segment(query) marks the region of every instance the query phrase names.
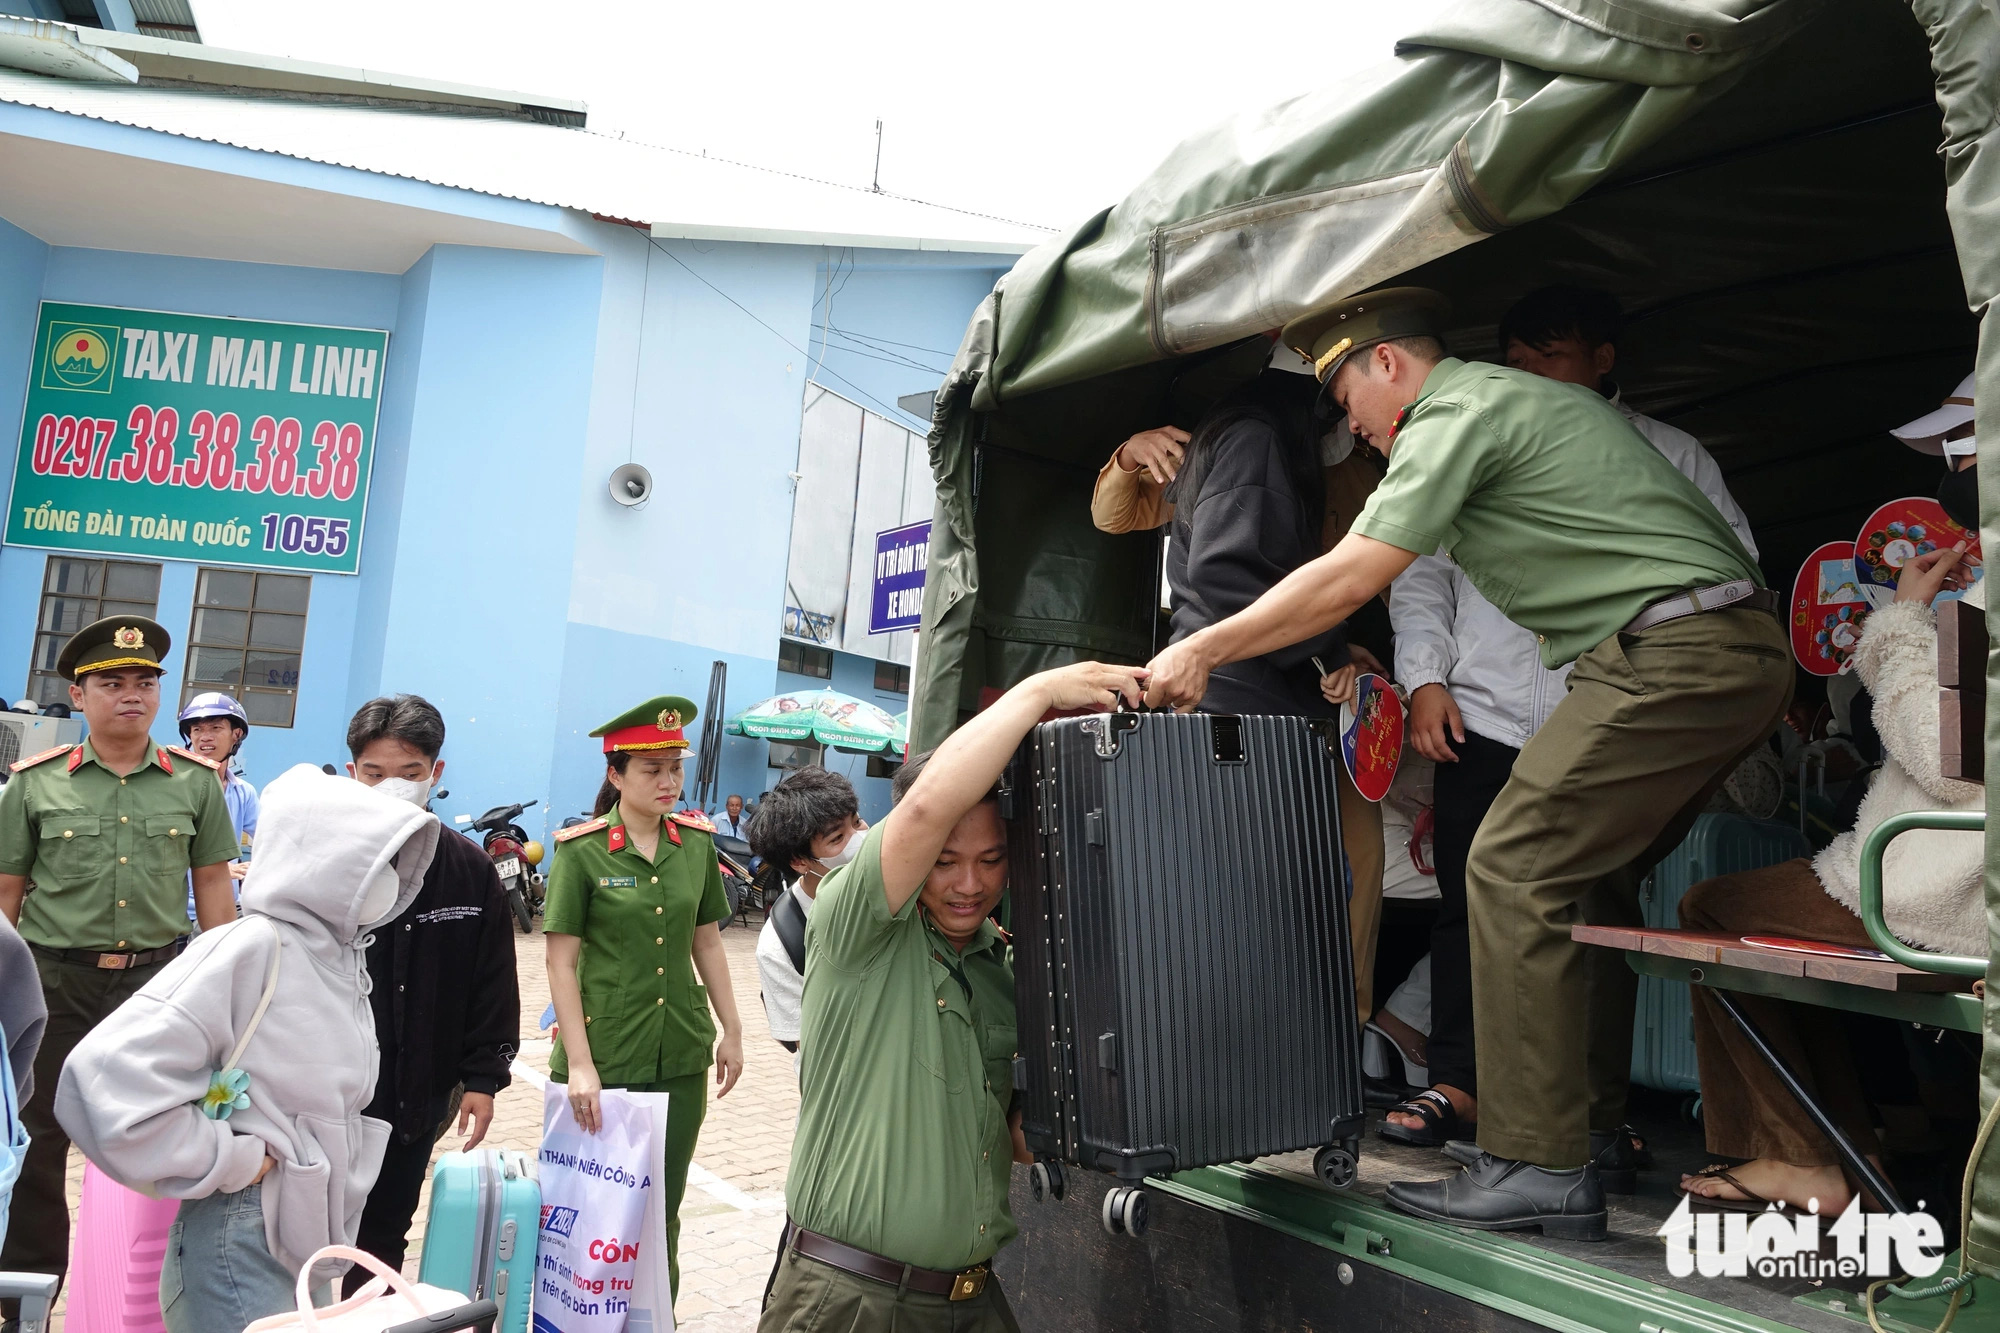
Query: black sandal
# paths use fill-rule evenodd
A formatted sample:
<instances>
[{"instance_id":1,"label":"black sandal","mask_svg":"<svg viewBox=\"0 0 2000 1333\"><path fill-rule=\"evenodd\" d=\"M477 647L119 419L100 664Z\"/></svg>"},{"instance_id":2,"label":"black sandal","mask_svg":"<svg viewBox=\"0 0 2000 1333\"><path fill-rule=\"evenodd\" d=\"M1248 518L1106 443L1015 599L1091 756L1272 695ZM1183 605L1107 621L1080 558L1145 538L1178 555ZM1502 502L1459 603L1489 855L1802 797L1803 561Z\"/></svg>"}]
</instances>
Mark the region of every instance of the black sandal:
<instances>
[{"instance_id":1,"label":"black sandal","mask_svg":"<svg viewBox=\"0 0 2000 1333\"><path fill-rule=\"evenodd\" d=\"M1420 1147L1440 1147L1451 1140L1466 1137L1466 1129L1448 1095L1432 1087L1389 1108L1389 1114L1415 1115L1424 1121L1422 1128L1414 1129L1385 1120L1377 1131L1384 1140Z\"/></svg>"}]
</instances>

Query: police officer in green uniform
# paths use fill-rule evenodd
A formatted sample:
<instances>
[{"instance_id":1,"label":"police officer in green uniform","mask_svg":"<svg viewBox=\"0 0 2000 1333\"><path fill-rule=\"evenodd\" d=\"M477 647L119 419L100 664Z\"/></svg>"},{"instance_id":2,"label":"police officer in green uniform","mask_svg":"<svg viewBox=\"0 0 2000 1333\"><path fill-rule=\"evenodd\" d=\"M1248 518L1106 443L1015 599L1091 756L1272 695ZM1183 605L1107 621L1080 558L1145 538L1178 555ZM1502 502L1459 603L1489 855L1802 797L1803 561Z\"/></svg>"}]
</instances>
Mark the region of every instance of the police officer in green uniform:
<instances>
[{"instance_id":1,"label":"police officer in green uniform","mask_svg":"<svg viewBox=\"0 0 2000 1333\"><path fill-rule=\"evenodd\" d=\"M1213 666L1273 651L1337 624L1416 559L1443 547L1493 605L1537 635L1546 667L1574 663L1568 695L1524 749L1471 847L1467 876L1480 1081L1479 1154L1461 1176L1390 1188L1390 1202L1419 1216L1487 1229L1539 1227L1549 1234L1590 1240L1605 1235L1604 1200L1592 1158L1618 1144L1627 1070L1609 1053L1630 1043L1592 1020L1591 968L1569 931L1577 920L1638 920L1635 868L1670 851L1732 768L1772 733L1789 702L1794 675L1776 596L1716 508L1596 392L1506 368L1446 358L1439 335L1444 299L1420 288L1367 293L1288 325L1283 339L1306 356L1358 434L1389 455L1389 470L1345 540L1240 613L1172 646L1153 661L1150 700L1193 707Z\"/></svg>"},{"instance_id":2,"label":"police officer in green uniform","mask_svg":"<svg viewBox=\"0 0 2000 1333\"><path fill-rule=\"evenodd\" d=\"M116 615L83 627L65 644L56 664L88 726L87 740L20 760L0 795L0 904L34 952L50 1019L35 1065L35 1093L21 1115L32 1141L15 1191L0 1270L65 1273L70 1229L63 1181L68 1141L52 1111L63 1062L82 1037L183 949L188 927L186 907L190 870L199 921L204 930L235 919L229 867L237 852L236 839L214 763L177 746L158 747L148 734L160 703L161 659L171 647L167 631L150 619Z\"/></svg>"},{"instance_id":3,"label":"police officer in green uniform","mask_svg":"<svg viewBox=\"0 0 2000 1333\"><path fill-rule=\"evenodd\" d=\"M684 728L697 717L692 701L665 695L637 706L589 733L602 739L608 767L592 821L559 831L545 904L548 979L560 1030L551 1058L551 1078L567 1085L570 1106L581 1129L597 1132L602 1088L668 1093L664 1174L655 1185L665 1210L672 1283L678 1293L679 1208L706 1107L708 1071L713 1064L718 1097L727 1095L742 1073L742 1030L717 923L730 915L708 819L699 814L673 813L683 787ZM721 1023L720 1043L710 1008Z\"/></svg>"},{"instance_id":4,"label":"police officer in green uniform","mask_svg":"<svg viewBox=\"0 0 2000 1333\"><path fill-rule=\"evenodd\" d=\"M1006 939L990 920L1008 881L1007 837L993 787L1024 736L1049 709L1108 708L1121 696L1136 704L1143 671L1091 662L1031 676L962 727L934 753L911 760L898 774L893 811L868 830L853 860L822 880L808 924L802 1019L801 1110L787 1186L788 1228L759 1326L761 1333L845 1333L863 1329L921 1333L1017 1333L1017 1325L988 1263L1017 1230L1008 1207L1011 1162L1029 1160L1012 1108L1012 1061L1018 1052L1013 980Z\"/></svg>"}]
</instances>

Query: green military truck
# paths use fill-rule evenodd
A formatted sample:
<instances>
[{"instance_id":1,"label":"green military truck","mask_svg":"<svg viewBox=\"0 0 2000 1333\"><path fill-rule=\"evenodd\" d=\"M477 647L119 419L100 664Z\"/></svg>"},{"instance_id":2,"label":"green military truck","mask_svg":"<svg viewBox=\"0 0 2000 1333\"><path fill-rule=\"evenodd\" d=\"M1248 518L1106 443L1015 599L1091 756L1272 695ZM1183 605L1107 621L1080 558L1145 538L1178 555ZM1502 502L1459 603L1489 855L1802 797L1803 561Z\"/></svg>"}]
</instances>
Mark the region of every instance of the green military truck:
<instances>
[{"instance_id":1,"label":"green military truck","mask_svg":"<svg viewBox=\"0 0 2000 1333\"><path fill-rule=\"evenodd\" d=\"M1098 532L1087 509L1095 472L1120 440L1166 421L1190 427L1209 403L1261 366L1269 332L1301 312L1376 286L1421 283L1453 299L1452 353L1493 358L1498 314L1527 289L1562 280L1609 288L1629 311L1619 379L1629 400L1703 440L1754 524L1769 582L1782 589L1817 544L1852 533L1879 499L1935 489L1939 465L1895 444L1886 429L1931 409L1976 365L1982 446L1999 435L2000 337L1981 317L2000 286L2000 15L1994 0L1471 0L1407 37L1381 71L1238 119L1187 141L1127 199L1021 260L977 313L937 402L930 445L938 489L914 711L917 748L933 744L986 694L1045 666L1082 657L1143 663L1158 646L1158 539ZM1613 1200L1611 1241L1593 1245L1438 1227L1389 1210L1380 1200L1386 1181L1444 1174L1441 1157L1369 1139L1357 1184L1335 1190L1316 1178L1309 1155L1202 1169L1147 1183L1143 1234L1105 1226L1107 1178L1071 1170L1064 1199L1031 1198L1027 1172L1016 1173L1021 1238L998 1263L1025 1328L1129 1330L1516 1328L1720 1333L1785 1327L1852 1333L1869 1278L1798 1264L1774 1275L1680 1273L1659 1230L1675 1209L1677 1172L1705 1163L1699 1135L1667 1106L1643 1124L1660 1163L1634 1198ZM1964 1060L1963 1099L1994 1102L2000 1040L1977 1045L1996 1013L1960 979L1894 990L1632 955L1642 971L1889 1017ZM1937 1275L1879 1299L1884 1328L1933 1329L1959 1285L1956 1329L1999 1323L2000 1155L1975 1169L1964 1281L1958 1273L1960 1144L1920 1197L1954 1253ZM1339 5L1300 16L1329 35L1273 40L1337 40ZM1918 959L1926 970L1983 972L1984 960ZM1989 851L1987 900L2000 905L2000 883Z\"/></svg>"}]
</instances>

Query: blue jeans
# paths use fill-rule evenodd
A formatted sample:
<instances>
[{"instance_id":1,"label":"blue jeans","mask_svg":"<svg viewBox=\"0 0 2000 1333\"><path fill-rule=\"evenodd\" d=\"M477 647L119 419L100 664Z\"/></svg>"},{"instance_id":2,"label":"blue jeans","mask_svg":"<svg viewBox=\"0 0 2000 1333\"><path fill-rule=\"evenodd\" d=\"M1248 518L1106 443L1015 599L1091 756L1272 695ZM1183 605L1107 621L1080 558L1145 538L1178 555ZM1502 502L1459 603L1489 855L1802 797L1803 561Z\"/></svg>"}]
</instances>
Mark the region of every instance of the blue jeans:
<instances>
[{"instance_id":1,"label":"blue jeans","mask_svg":"<svg viewBox=\"0 0 2000 1333\"><path fill-rule=\"evenodd\" d=\"M171 1229L160 1278L160 1302L167 1333L236 1333L257 1319L297 1310L296 1273L290 1272L268 1252L261 1200L261 1185L254 1184L239 1192L183 1201ZM327 1304L331 1294L324 1288L314 1292L314 1305Z\"/></svg>"}]
</instances>

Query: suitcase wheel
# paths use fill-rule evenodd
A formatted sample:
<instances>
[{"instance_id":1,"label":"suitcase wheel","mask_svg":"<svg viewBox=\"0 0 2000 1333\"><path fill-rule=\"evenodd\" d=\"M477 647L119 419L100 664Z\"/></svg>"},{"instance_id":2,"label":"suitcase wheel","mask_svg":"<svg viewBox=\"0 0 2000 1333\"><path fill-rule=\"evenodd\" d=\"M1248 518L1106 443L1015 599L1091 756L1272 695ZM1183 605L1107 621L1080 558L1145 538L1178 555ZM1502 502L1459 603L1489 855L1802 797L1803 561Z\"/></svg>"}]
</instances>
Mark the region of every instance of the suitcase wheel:
<instances>
[{"instance_id":1,"label":"suitcase wheel","mask_svg":"<svg viewBox=\"0 0 2000 1333\"><path fill-rule=\"evenodd\" d=\"M1101 1221L1108 1234L1140 1237L1147 1230L1149 1202L1143 1189L1120 1186L1107 1190L1101 1210Z\"/></svg>"},{"instance_id":2,"label":"suitcase wheel","mask_svg":"<svg viewBox=\"0 0 2000 1333\"><path fill-rule=\"evenodd\" d=\"M1315 1153L1314 1170L1320 1180L1333 1189L1346 1189L1352 1186L1358 1177L1358 1145L1351 1139L1341 1143L1322 1147Z\"/></svg>"},{"instance_id":3,"label":"suitcase wheel","mask_svg":"<svg viewBox=\"0 0 2000 1333\"><path fill-rule=\"evenodd\" d=\"M1691 1126L1700 1127L1704 1122L1701 1096L1697 1093L1686 1096L1680 1104L1680 1116L1685 1123Z\"/></svg>"},{"instance_id":4,"label":"suitcase wheel","mask_svg":"<svg viewBox=\"0 0 2000 1333\"><path fill-rule=\"evenodd\" d=\"M1051 1160L1038 1160L1033 1164L1030 1174L1031 1195L1038 1204L1046 1197L1060 1202L1066 1193L1066 1182L1061 1163Z\"/></svg>"}]
</instances>

